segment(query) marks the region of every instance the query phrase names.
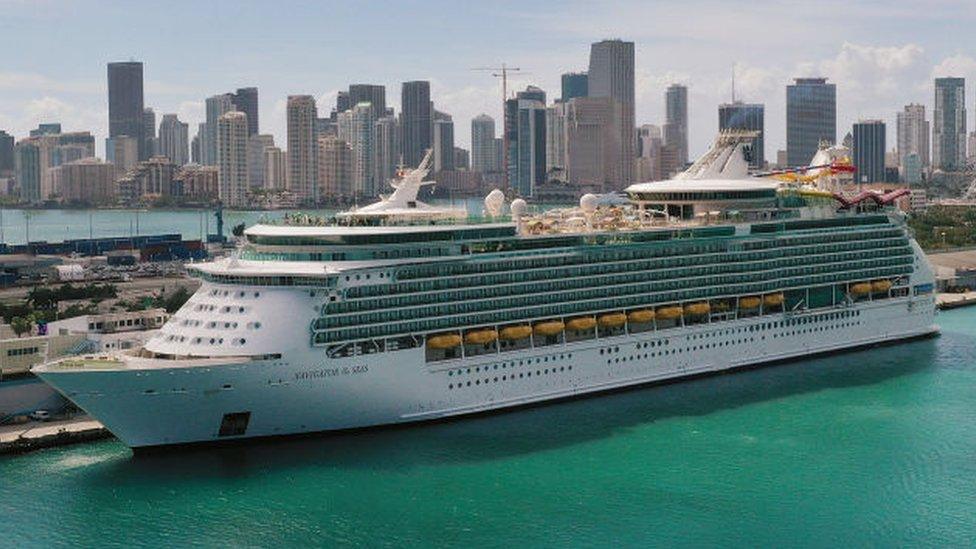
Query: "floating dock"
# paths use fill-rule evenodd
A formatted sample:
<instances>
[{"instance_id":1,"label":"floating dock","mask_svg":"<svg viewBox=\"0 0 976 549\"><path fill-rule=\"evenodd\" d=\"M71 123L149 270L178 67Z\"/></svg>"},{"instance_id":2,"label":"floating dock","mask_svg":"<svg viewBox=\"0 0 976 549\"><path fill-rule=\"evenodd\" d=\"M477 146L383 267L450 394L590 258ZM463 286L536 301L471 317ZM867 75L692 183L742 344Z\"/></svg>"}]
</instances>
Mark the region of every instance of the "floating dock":
<instances>
[{"instance_id":1,"label":"floating dock","mask_svg":"<svg viewBox=\"0 0 976 549\"><path fill-rule=\"evenodd\" d=\"M27 452L39 449L76 443L106 438L111 436L110 432L99 422L86 416L67 420L44 422L32 422L16 425L0 426L0 455Z\"/></svg>"}]
</instances>

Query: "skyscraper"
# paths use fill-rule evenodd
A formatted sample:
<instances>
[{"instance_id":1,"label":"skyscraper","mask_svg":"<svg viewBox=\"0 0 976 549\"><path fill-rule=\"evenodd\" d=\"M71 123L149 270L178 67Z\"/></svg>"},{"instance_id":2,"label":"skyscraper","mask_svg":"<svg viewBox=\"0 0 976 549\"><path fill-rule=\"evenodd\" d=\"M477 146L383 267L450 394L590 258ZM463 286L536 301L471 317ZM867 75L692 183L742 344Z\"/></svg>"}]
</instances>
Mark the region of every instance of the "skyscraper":
<instances>
[{"instance_id":1,"label":"skyscraper","mask_svg":"<svg viewBox=\"0 0 976 549\"><path fill-rule=\"evenodd\" d=\"M252 135L248 138L247 147L248 186L252 188L266 188L267 186L264 179L266 170L264 165L265 159L264 152L266 148L273 148L275 144L273 135L267 134Z\"/></svg>"},{"instance_id":2,"label":"skyscraper","mask_svg":"<svg viewBox=\"0 0 976 549\"><path fill-rule=\"evenodd\" d=\"M21 201L33 203L39 202L42 198L41 189L41 149L35 139L25 139L15 144L15 166L17 182L20 188L20 197Z\"/></svg>"},{"instance_id":3,"label":"skyscraper","mask_svg":"<svg viewBox=\"0 0 976 549\"><path fill-rule=\"evenodd\" d=\"M217 120L224 114L228 112L234 111L233 98L232 94L220 94L206 98L206 122L201 125L201 163L205 165L217 165Z\"/></svg>"},{"instance_id":4,"label":"skyscraper","mask_svg":"<svg viewBox=\"0 0 976 549\"><path fill-rule=\"evenodd\" d=\"M897 113L897 150L899 161L899 166L904 170L907 156L914 153L921 166L929 166L930 151L929 142L929 123L926 118L924 105L911 104L905 106L902 112Z\"/></svg>"},{"instance_id":5,"label":"skyscraper","mask_svg":"<svg viewBox=\"0 0 976 549\"><path fill-rule=\"evenodd\" d=\"M123 174L132 168L139 162L138 157L138 138L123 135L106 139L106 160L114 164L118 174Z\"/></svg>"},{"instance_id":6,"label":"skyscraper","mask_svg":"<svg viewBox=\"0 0 976 549\"><path fill-rule=\"evenodd\" d=\"M0 130L0 173L13 172L15 169L14 150L15 144L15 140L13 136L4 131Z\"/></svg>"},{"instance_id":7,"label":"skyscraper","mask_svg":"<svg viewBox=\"0 0 976 549\"><path fill-rule=\"evenodd\" d=\"M315 132L315 121L317 117L317 110L314 98L309 95L294 95L287 98L287 127L288 187L303 203L315 203L318 198L316 157L318 149Z\"/></svg>"},{"instance_id":8,"label":"skyscraper","mask_svg":"<svg viewBox=\"0 0 976 549\"><path fill-rule=\"evenodd\" d=\"M554 103L546 108L546 170L548 179L566 182L567 152L567 130L566 126L568 105L569 101L561 100Z\"/></svg>"},{"instance_id":9,"label":"skyscraper","mask_svg":"<svg viewBox=\"0 0 976 549\"><path fill-rule=\"evenodd\" d=\"M933 114L932 155L932 164L934 168L946 171L955 171L965 166L966 158L966 135L965 78L948 77L935 79L935 101Z\"/></svg>"},{"instance_id":10,"label":"skyscraper","mask_svg":"<svg viewBox=\"0 0 976 549\"><path fill-rule=\"evenodd\" d=\"M625 186L621 172L621 163L618 156L622 149L619 144L622 135L617 124L624 118L620 113L623 104L608 97L587 97L571 99L566 105L565 139L566 145L566 179L573 186L595 186L607 191L621 189Z\"/></svg>"},{"instance_id":11,"label":"skyscraper","mask_svg":"<svg viewBox=\"0 0 976 549\"><path fill-rule=\"evenodd\" d=\"M432 143L432 108L430 98L430 85L428 81L411 81L402 83L401 111L402 143L403 163L409 167L417 167Z\"/></svg>"},{"instance_id":12,"label":"skyscraper","mask_svg":"<svg viewBox=\"0 0 976 549\"><path fill-rule=\"evenodd\" d=\"M689 136L688 105L688 88L680 84L671 84L666 91L666 103L665 124L663 130L663 146L672 148L676 153L676 160L679 167L687 164L689 156L688 141Z\"/></svg>"},{"instance_id":13,"label":"skyscraper","mask_svg":"<svg viewBox=\"0 0 976 549\"><path fill-rule=\"evenodd\" d=\"M454 125L451 116L446 116L434 121L433 137L434 161L434 172L451 171L455 170L454 161Z\"/></svg>"},{"instance_id":14,"label":"skyscraper","mask_svg":"<svg viewBox=\"0 0 976 549\"><path fill-rule=\"evenodd\" d=\"M158 145L158 154L167 157L178 166L183 166L189 162L188 141L188 124L181 122L176 114L164 114L161 120L159 128Z\"/></svg>"},{"instance_id":15,"label":"skyscraper","mask_svg":"<svg viewBox=\"0 0 976 549\"><path fill-rule=\"evenodd\" d=\"M156 129L156 116L153 109L146 107L143 112L143 121L145 148L145 154L147 158L152 156L158 154L157 148L158 148Z\"/></svg>"},{"instance_id":16,"label":"skyscraper","mask_svg":"<svg viewBox=\"0 0 976 549\"><path fill-rule=\"evenodd\" d=\"M219 173L219 198L226 207L244 207L247 203L248 177L247 154L248 128L246 115L238 111L230 111L220 116L217 125L217 157Z\"/></svg>"},{"instance_id":17,"label":"skyscraper","mask_svg":"<svg viewBox=\"0 0 976 549\"><path fill-rule=\"evenodd\" d=\"M352 191L355 196L362 197L373 197L377 195L374 183L374 168L375 152L374 148L375 132L375 118L372 104L368 102L363 102L340 114L338 118L339 126L339 138L347 142L350 146L352 152L351 159L351 171Z\"/></svg>"},{"instance_id":18,"label":"skyscraper","mask_svg":"<svg viewBox=\"0 0 976 549\"><path fill-rule=\"evenodd\" d=\"M817 78L795 78L793 84L787 86L786 100L787 134L787 163L792 167L808 165L819 148L821 141L836 143L836 84L827 84L827 78Z\"/></svg>"},{"instance_id":19,"label":"skyscraper","mask_svg":"<svg viewBox=\"0 0 976 549\"><path fill-rule=\"evenodd\" d=\"M265 189L271 190L286 189L287 172L286 159L284 152L279 147L266 147L263 152L264 158L263 163L265 172L263 178Z\"/></svg>"},{"instance_id":20,"label":"skyscraper","mask_svg":"<svg viewBox=\"0 0 976 549\"><path fill-rule=\"evenodd\" d=\"M546 172L546 109L544 103L534 99L510 99L505 102L505 130L508 143L507 160L509 186L517 191L520 196L529 197L533 195L536 186L545 182Z\"/></svg>"},{"instance_id":21,"label":"skyscraper","mask_svg":"<svg viewBox=\"0 0 976 549\"><path fill-rule=\"evenodd\" d=\"M633 172L635 157L635 87L634 70L635 64L634 43L617 40L605 40L591 45L590 60L588 74L588 96L593 97L609 97L619 102L621 118L618 124L620 152L618 158L621 189L633 182Z\"/></svg>"},{"instance_id":22,"label":"skyscraper","mask_svg":"<svg viewBox=\"0 0 976 549\"><path fill-rule=\"evenodd\" d=\"M330 200L334 201L352 197L353 193L351 177L352 151L348 143L336 136L325 135L318 138L318 180L320 187L319 193L323 200Z\"/></svg>"},{"instance_id":23,"label":"skyscraper","mask_svg":"<svg viewBox=\"0 0 976 549\"><path fill-rule=\"evenodd\" d=\"M248 135L252 136L259 133L258 96L258 89L255 87L247 87L245 88L238 88L235 93L230 94L232 103L236 111L243 112L247 116L248 128Z\"/></svg>"},{"instance_id":24,"label":"skyscraper","mask_svg":"<svg viewBox=\"0 0 976 549\"><path fill-rule=\"evenodd\" d=\"M378 118L384 116L386 112L385 86L381 85L367 84L353 84L349 86L348 97L351 106L366 102L372 105L374 115Z\"/></svg>"},{"instance_id":25,"label":"skyscraper","mask_svg":"<svg viewBox=\"0 0 976 549\"><path fill-rule=\"evenodd\" d=\"M749 166L754 169L762 169L765 165L764 142L764 104L749 104L739 101L719 105L719 130L734 129L759 131L759 136L753 139L750 153Z\"/></svg>"},{"instance_id":26,"label":"skyscraper","mask_svg":"<svg viewBox=\"0 0 976 549\"><path fill-rule=\"evenodd\" d=\"M377 192L388 192L389 188L388 182L394 178L399 160L399 141L398 137L399 131L397 119L394 115L386 115L379 118L375 123L375 173L374 182Z\"/></svg>"},{"instance_id":27,"label":"skyscraper","mask_svg":"<svg viewBox=\"0 0 976 549\"><path fill-rule=\"evenodd\" d=\"M862 120L853 125L853 148L852 153L855 170L855 181L859 183L866 183L883 182L885 178L886 129L884 122L877 120Z\"/></svg>"},{"instance_id":28,"label":"skyscraper","mask_svg":"<svg viewBox=\"0 0 976 549\"><path fill-rule=\"evenodd\" d=\"M147 145L144 138L146 134L144 126L143 66L142 62L116 62L108 64L109 138L124 135L135 137L138 141L139 160L144 159L148 157Z\"/></svg>"},{"instance_id":29,"label":"skyscraper","mask_svg":"<svg viewBox=\"0 0 976 549\"><path fill-rule=\"evenodd\" d=\"M471 120L471 142L472 146L471 161L471 171L483 173L491 173L500 171L500 166L496 164L497 154L495 147L495 124L494 119L486 114L481 114Z\"/></svg>"},{"instance_id":30,"label":"skyscraper","mask_svg":"<svg viewBox=\"0 0 976 549\"><path fill-rule=\"evenodd\" d=\"M561 100L565 102L577 97L584 97L588 96L588 76L586 72L578 72L574 73L565 73L561 75Z\"/></svg>"}]
</instances>

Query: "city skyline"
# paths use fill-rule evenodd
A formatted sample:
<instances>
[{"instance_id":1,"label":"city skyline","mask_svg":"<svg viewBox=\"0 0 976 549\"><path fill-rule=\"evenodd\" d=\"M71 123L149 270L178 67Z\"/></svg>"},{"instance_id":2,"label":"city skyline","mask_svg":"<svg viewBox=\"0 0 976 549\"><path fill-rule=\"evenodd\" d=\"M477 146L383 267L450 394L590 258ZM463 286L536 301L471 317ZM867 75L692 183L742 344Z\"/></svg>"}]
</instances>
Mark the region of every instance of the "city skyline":
<instances>
[{"instance_id":1,"label":"city skyline","mask_svg":"<svg viewBox=\"0 0 976 549\"><path fill-rule=\"evenodd\" d=\"M241 55L238 48L209 42L204 20L217 15L214 7L196 7L192 18L173 15L181 10L145 7L145 22L107 8L80 10L57 1L38 4L6 1L0 30L17 43L34 45L0 71L0 90L9 99L0 106L0 126L20 137L40 122L61 121L66 131L91 130L98 138L100 157L107 130L105 63L132 58L145 64L145 104L159 116L175 112L193 131L203 119L205 98L242 87L258 87L262 130L285 142L285 107L287 95L313 94L323 112L334 104L336 93L354 82L385 84L388 103L399 112L400 83L412 80L431 80L431 99L463 127L480 112L502 120L500 84L471 68L504 60L525 67L531 76L514 75L509 90L537 84L552 98L560 95L562 73L586 70L590 43L616 37L636 42L636 124L663 124L664 90L672 81L689 85L690 155L702 153L716 131L715 106L730 99L730 71L735 67L737 98L766 105L767 158L785 146L784 86L797 76L824 76L838 84L838 139L861 118L879 118L888 122L889 142L894 144L894 115L906 103L932 104L932 77L946 75L976 78L976 61L950 32L976 20L976 10L962 2L943 2L938 14L920 16L905 3L888 4L871 15L877 24L866 30L848 21L870 7L844 5L845 18L808 13L792 14L768 2L736 9L734 14L711 2L695 2L665 9L625 2L598 6L572 4L549 15L550 6L527 7L504 2L500 9L474 8L473 13L447 26L444 20L425 21L405 6L390 6L375 18L341 6L295 8L295 31L286 36L272 24L284 15L259 5L244 5L234 24L220 30L230 38L260 28L261 52ZM36 41L41 29L69 17L81 24L73 33L78 43L69 51ZM730 20L764 29L744 45L729 49L732 33L717 23ZM168 21L186 31L183 40L163 46L164 37L150 36L150 30ZM339 34L325 41L301 31L325 20L327 10ZM394 50L382 36L403 31L403 21L415 22L408 45ZM703 17L694 31L684 25L664 28L679 15L693 13ZM96 32L100 27L127 24L122 36ZM643 27L620 15L621 10L648 16ZM470 149L470 132L457 132L457 145ZM345 38L354 34L368 39L353 49ZM448 58L442 49L444 40L459 40ZM465 31L477 22L486 31L478 36ZM119 46L128 34L139 35L121 51ZM532 36L520 34L528 24L539 30ZM787 33L780 29L783 22L799 22ZM427 2L432 11L439 2Z\"/></svg>"}]
</instances>

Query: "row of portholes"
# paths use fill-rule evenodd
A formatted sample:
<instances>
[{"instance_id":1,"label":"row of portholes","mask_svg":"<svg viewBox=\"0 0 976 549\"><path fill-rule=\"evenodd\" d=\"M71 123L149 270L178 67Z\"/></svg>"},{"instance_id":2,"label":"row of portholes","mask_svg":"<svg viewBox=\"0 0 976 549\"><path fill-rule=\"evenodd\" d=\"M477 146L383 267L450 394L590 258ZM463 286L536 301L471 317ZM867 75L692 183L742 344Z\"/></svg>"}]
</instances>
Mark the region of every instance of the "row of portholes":
<instances>
[{"instance_id":1,"label":"row of portholes","mask_svg":"<svg viewBox=\"0 0 976 549\"><path fill-rule=\"evenodd\" d=\"M228 297L232 292L229 290L222 290L214 289L209 292L210 296L221 297ZM237 297L243 298L248 297L249 292L243 291L237 291ZM255 298L260 297L260 291L254 291L251 295Z\"/></svg>"},{"instance_id":2,"label":"row of portholes","mask_svg":"<svg viewBox=\"0 0 976 549\"><path fill-rule=\"evenodd\" d=\"M228 313L236 312L244 315L248 308L242 306L222 306L219 312ZM199 304L194 307L194 311L203 312L212 312L217 310L217 306L212 304Z\"/></svg>"},{"instance_id":3,"label":"row of portholes","mask_svg":"<svg viewBox=\"0 0 976 549\"><path fill-rule=\"evenodd\" d=\"M844 328L857 326L861 325L861 321L853 321L851 322L846 322L833 325L815 327L804 329L788 331L780 334L774 333L772 337L784 337L792 335L803 334L815 332L822 332L831 329Z\"/></svg>"},{"instance_id":4,"label":"row of portholes","mask_svg":"<svg viewBox=\"0 0 976 549\"><path fill-rule=\"evenodd\" d=\"M370 280L372 275L369 272L364 275L357 274L355 275L346 275L345 278L346 281L357 280L363 280L361 279ZM386 273L378 273L377 276L379 278L386 278Z\"/></svg>"},{"instance_id":5,"label":"row of portholes","mask_svg":"<svg viewBox=\"0 0 976 549\"><path fill-rule=\"evenodd\" d=\"M571 353L565 353L556 355L519 360L516 365L516 361L506 362L489 366L488 365L471 368L463 368L448 371L448 376L459 376L463 374L479 373L485 371L512 368L527 365L547 363L551 360L553 361L573 358Z\"/></svg>"},{"instance_id":6,"label":"row of portholes","mask_svg":"<svg viewBox=\"0 0 976 549\"><path fill-rule=\"evenodd\" d=\"M455 384L451 383L448 387L450 389L483 385L491 383L497 383L501 381L513 381L517 379L531 378L534 372L530 371L528 372L519 372L517 378L515 372L509 375L505 374L491 378L478 379L473 381L461 382ZM572 370L572 366L562 366L537 370L534 373L536 377Z\"/></svg>"}]
</instances>

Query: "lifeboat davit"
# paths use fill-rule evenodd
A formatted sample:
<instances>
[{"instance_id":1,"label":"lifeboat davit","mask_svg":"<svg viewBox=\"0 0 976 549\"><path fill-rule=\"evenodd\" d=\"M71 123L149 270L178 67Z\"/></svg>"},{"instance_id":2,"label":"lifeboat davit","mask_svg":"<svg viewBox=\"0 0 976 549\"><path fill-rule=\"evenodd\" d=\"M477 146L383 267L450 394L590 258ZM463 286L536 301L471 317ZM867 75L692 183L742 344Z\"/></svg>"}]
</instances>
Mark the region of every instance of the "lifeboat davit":
<instances>
[{"instance_id":1,"label":"lifeboat davit","mask_svg":"<svg viewBox=\"0 0 976 549\"><path fill-rule=\"evenodd\" d=\"M860 283L854 284L850 287L850 292L855 295L862 296L871 293L872 289L872 284L869 282Z\"/></svg>"},{"instance_id":2,"label":"lifeboat davit","mask_svg":"<svg viewBox=\"0 0 976 549\"><path fill-rule=\"evenodd\" d=\"M622 326L626 323L627 317L624 313L612 313L608 314L605 314L598 317L598 322L601 328L613 328Z\"/></svg>"},{"instance_id":3,"label":"lifeboat davit","mask_svg":"<svg viewBox=\"0 0 976 549\"><path fill-rule=\"evenodd\" d=\"M427 339L427 346L432 349L447 349L456 347L460 345L462 340L460 335L454 334L441 334L439 335L432 336Z\"/></svg>"},{"instance_id":4,"label":"lifeboat davit","mask_svg":"<svg viewBox=\"0 0 976 549\"><path fill-rule=\"evenodd\" d=\"M583 331L592 329L596 324L596 320L592 317L579 317L568 320L566 324L566 329L574 331Z\"/></svg>"},{"instance_id":5,"label":"lifeboat davit","mask_svg":"<svg viewBox=\"0 0 976 549\"><path fill-rule=\"evenodd\" d=\"M697 303L688 304L684 308L684 314L691 316L698 316L710 313L711 308L708 302L699 302Z\"/></svg>"},{"instance_id":6,"label":"lifeboat davit","mask_svg":"<svg viewBox=\"0 0 976 549\"><path fill-rule=\"evenodd\" d=\"M552 321L546 321L535 324L533 330L536 335L547 336L551 336L559 334L564 330L565 326L563 322L556 320Z\"/></svg>"},{"instance_id":7,"label":"lifeboat davit","mask_svg":"<svg viewBox=\"0 0 976 549\"><path fill-rule=\"evenodd\" d=\"M772 294L768 294L763 297L763 302L764 306L769 307L776 307L782 305L784 302L784 293L774 293Z\"/></svg>"},{"instance_id":8,"label":"lifeboat davit","mask_svg":"<svg viewBox=\"0 0 976 549\"><path fill-rule=\"evenodd\" d=\"M498 332L493 329L485 329L481 330L473 330L465 334L464 341L467 344L483 345L495 341L498 337Z\"/></svg>"},{"instance_id":9,"label":"lifeboat davit","mask_svg":"<svg viewBox=\"0 0 976 549\"><path fill-rule=\"evenodd\" d=\"M874 293L884 293L891 289L892 285L891 281L881 279L883 280L877 280L872 282L871 286Z\"/></svg>"},{"instance_id":10,"label":"lifeboat davit","mask_svg":"<svg viewBox=\"0 0 976 549\"><path fill-rule=\"evenodd\" d=\"M639 310L631 311L627 316L628 321L635 323L647 323L653 321L655 317L655 312L650 309Z\"/></svg>"},{"instance_id":11,"label":"lifeboat davit","mask_svg":"<svg viewBox=\"0 0 976 549\"><path fill-rule=\"evenodd\" d=\"M759 306L761 301L759 297L750 296L748 297L744 297L739 299L739 305L740 309L754 309Z\"/></svg>"},{"instance_id":12,"label":"lifeboat davit","mask_svg":"<svg viewBox=\"0 0 976 549\"><path fill-rule=\"evenodd\" d=\"M524 339L530 336L532 332L532 327L528 325L521 325L517 326L510 326L502 329L499 334L499 338L506 340L519 340Z\"/></svg>"}]
</instances>

